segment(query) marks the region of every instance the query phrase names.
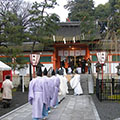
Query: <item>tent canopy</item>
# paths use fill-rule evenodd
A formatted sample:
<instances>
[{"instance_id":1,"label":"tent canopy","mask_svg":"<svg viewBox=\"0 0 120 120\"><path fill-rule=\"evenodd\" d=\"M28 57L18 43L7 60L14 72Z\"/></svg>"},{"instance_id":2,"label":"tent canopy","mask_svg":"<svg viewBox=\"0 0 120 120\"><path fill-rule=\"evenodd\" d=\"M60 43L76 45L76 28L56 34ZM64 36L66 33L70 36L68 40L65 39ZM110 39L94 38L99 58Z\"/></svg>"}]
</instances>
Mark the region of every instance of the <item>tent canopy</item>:
<instances>
[{"instance_id":1,"label":"tent canopy","mask_svg":"<svg viewBox=\"0 0 120 120\"><path fill-rule=\"evenodd\" d=\"M0 71L11 70L11 67L7 65L1 61L0 62Z\"/></svg>"}]
</instances>

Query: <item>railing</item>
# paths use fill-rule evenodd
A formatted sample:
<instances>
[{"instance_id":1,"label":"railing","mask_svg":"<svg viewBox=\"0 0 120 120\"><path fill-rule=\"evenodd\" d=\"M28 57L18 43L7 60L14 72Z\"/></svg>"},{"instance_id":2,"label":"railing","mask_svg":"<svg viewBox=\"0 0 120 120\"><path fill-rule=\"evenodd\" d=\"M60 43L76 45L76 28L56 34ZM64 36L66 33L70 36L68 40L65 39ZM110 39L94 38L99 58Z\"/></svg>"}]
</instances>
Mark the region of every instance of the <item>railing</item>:
<instances>
[{"instance_id":1,"label":"railing","mask_svg":"<svg viewBox=\"0 0 120 120\"><path fill-rule=\"evenodd\" d=\"M106 79L100 80L102 79L96 79L96 94L97 98L101 101L105 100L120 101L120 80L112 78L113 79Z\"/></svg>"}]
</instances>

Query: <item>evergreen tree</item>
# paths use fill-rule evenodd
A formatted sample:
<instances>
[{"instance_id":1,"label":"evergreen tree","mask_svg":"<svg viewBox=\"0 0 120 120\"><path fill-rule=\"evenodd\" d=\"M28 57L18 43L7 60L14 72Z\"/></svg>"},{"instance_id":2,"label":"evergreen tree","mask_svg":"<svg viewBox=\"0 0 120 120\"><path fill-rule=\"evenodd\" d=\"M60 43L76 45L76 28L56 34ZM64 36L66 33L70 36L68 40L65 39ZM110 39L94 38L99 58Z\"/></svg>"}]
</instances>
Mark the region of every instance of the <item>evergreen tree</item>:
<instances>
[{"instance_id":1,"label":"evergreen tree","mask_svg":"<svg viewBox=\"0 0 120 120\"><path fill-rule=\"evenodd\" d=\"M71 0L73 1L69 1L67 5L64 7L66 8L70 11L68 16L71 21L80 21L80 27L81 35L81 39L91 39L95 38L96 30L97 32L96 27L95 20L94 11L94 7L93 0Z\"/></svg>"},{"instance_id":2,"label":"evergreen tree","mask_svg":"<svg viewBox=\"0 0 120 120\"><path fill-rule=\"evenodd\" d=\"M58 28L57 24L59 21L59 16L56 14L48 14L46 10L51 8L55 8L54 7L57 3L56 4L56 0L44 0L44 1L40 3L34 2L32 7L30 11L29 9L30 15L31 13L30 22L29 31L30 35L29 37L30 41L33 41L33 45L31 50L31 54L34 50L34 47L36 43L37 42L41 44L42 44L42 48L40 49L43 49L45 44L46 45L46 47L48 43L50 46L50 42L52 41L53 34L54 35L57 28Z\"/></svg>"},{"instance_id":3,"label":"evergreen tree","mask_svg":"<svg viewBox=\"0 0 120 120\"><path fill-rule=\"evenodd\" d=\"M26 38L26 21L27 21L26 19L28 16L26 9L28 9L28 4L24 2L21 0L12 0L14 1L8 0L1 0L0 3L0 52L5 55L12 59L17 57L17 56L22 54L23 51L20 46L21 46L23 42ZM22 61L14 61L16 62L9 64L15 69L19 63L20 64L22 65L21 62L23 63ZM25 65L27 63L25 62L24 62Z\"/></svg>"}]
</instances>

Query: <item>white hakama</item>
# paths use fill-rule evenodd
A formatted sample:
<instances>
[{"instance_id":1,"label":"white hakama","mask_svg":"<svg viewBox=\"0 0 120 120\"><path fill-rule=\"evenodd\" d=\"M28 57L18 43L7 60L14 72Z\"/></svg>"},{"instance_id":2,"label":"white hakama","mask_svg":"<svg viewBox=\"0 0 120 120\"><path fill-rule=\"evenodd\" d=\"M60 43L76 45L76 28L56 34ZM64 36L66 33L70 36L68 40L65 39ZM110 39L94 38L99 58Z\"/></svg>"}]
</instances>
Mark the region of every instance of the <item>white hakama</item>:
<instances>
[{"instance_id":1,"label":"white hakama","mask_svg":"<svg viewBox=\"0 0 120 120\"><path fill-rule=\"evenodd\" d=\"M73 90L74 88L74 95L78 95L83 94L83 92L80 82L80 75L79 74L75 74L73 78L70 80L70 84L72 88Z\"/></svg>"}]
</instances>

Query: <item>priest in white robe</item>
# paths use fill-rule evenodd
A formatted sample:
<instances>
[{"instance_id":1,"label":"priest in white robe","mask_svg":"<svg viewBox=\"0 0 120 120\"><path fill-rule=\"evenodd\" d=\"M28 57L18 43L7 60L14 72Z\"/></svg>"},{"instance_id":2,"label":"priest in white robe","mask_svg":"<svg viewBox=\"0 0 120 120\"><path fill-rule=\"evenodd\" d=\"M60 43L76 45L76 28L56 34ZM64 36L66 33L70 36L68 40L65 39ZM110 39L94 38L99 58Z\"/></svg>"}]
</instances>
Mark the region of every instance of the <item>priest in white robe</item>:
<instances>
[{"instance_id":1,"label":"priest in white robe","mask_svg":"<svg viewBox=\"0 0 120 120\"><path fill-rule=\"evenodd\" d=\"M61 70L60 69L58 73L60 74L57 74L57 76L60 80L60 85L59 90L60 88L59 95L63 96L63 99L65 97L68 92L67 80L65 76L63 76L63 74Z\"/></svg>"},{"instance_id":2,"label":"priest in white robe","mask_svg":"<svg viewBox=\"0 0 120 120\"><path fill-rule=\"evenodd\" d=\"M43 77L42 76L42 72L40 67L37 73L37 77L32 79L30 82L29 87L29 93L28 100L32 106L32 120L38 120L43 118L43 111L44 105L47 106L48 106L48 99L47 101L48 95L48 90L47 92L48 87L47 83Z\"/></svg>"},{"instance_id":3,"label":"priest in white robe","mask_svg":"<svg viewBox=\"0 0 120 120\"><path fill-rule=\"evenodd\" d=\"M79 95L83 94L83 92L80 82L80 76L77 72L76 70L74 77L70 80L70 84L72 88L73 90L74 88L74 95Z\"/></svg>"}]
</instances>

